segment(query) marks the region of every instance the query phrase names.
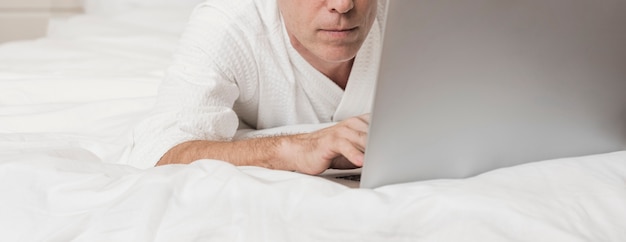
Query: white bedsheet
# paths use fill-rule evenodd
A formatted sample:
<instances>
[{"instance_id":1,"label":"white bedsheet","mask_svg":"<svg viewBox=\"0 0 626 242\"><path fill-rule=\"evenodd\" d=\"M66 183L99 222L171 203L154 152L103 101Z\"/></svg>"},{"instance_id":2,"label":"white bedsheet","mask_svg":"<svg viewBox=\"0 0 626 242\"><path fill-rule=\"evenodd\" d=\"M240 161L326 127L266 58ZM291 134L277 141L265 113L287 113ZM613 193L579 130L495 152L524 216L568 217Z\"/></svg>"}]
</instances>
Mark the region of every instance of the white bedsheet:
<instances>
[{"instance_id":1,"label":"white bedsheet","mask_svg":"<svg viewBox=\"0 0 626 242\"><path fill-rule=\"evenodd\" d=\"M151 10L130 15L102 16L82 16L54 24L49 38L1 45L0 53L0 241L378 241L391 239L398 241L626 241L626 152L622 152L533 163L493 171L470 179L428 181L394 185L372 190L350 189L318 177L252 167L236 167L220 161L205 160L186 166L171 166L140 170L120 164L133 125L142 118L153 103L157 88L185 21L185 14Z\"/></svg>"}]
</instances>

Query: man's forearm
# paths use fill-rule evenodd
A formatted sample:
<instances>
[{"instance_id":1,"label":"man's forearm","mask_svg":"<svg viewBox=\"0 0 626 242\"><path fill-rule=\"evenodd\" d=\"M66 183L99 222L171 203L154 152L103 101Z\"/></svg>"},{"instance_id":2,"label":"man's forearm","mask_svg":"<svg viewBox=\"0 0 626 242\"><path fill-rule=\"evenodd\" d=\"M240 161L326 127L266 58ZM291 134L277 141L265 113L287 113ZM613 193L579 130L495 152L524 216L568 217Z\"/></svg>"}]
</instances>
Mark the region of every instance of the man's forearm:
<instances>
[{"instance_id":1,"label":"man's forearm","mask_svg":"<svg viewBox=\"0 0 626 242\"><path fill-rule=\"evenodd\" d=\"M369 113L345 120L335 125L309 133L252 139L230 142L202 141L192 141L180 144L169 150L156 165L177 164L187 164L200 159L214 159L226 161L238 166L257 166L275 169L293 171L309 174L320 174L330 167L337 168L353 168L362 166L363 162L369 119Z\"/></svg>"},{"instance_id":2,"label":"man's forearm","mask_svg":"<svg viewBox=\"0 0 626 242\"><path fill-rule=\"evenodd\" d=\"M191 141L180 144L169 150L160 160L156 165L179 164L187 164L200 159L214 159L226 161L238 166L258 166L272 169L287 170L297 170L292 163L287 161L285 155L286 144L291 137L285 136L271 137L251 139L229 142L207 141Z\"/></svg>"}]
</instances>

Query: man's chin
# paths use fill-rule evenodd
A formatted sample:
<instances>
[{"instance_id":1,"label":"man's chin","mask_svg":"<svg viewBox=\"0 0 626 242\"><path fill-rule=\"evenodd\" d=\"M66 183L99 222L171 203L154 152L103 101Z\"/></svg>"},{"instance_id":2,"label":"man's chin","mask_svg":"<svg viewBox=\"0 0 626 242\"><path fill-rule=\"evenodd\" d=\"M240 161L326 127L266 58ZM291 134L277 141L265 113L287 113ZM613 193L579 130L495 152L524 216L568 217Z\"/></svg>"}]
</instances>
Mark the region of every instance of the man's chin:
<instances>
[{"instance_id":1,"label":"man's chin","mask_svg":"<svg viewBox=\"0 0 626 242\"><path fill-rule=\"evenodd\" d=\"M353 60L355 58L356 54L359 51L350 50L346 50L342 48L338 48L332 49L328 48L325 52L318 56L327 62L332 63L341 63Z\"/></svg>"},{"instance_id":2,"label":"man's chin","mask_svg":"<svg viewBox=\"0 0 626 242\"><path fill-rule=\"evenodd\" d=\"M350 43L338 44L327 44L323 47L321 55L328 61L333 62L343 62L348 61L354 59L362 45L362 42L355 43L354 42Z\"/></svg>"}]
</instances>

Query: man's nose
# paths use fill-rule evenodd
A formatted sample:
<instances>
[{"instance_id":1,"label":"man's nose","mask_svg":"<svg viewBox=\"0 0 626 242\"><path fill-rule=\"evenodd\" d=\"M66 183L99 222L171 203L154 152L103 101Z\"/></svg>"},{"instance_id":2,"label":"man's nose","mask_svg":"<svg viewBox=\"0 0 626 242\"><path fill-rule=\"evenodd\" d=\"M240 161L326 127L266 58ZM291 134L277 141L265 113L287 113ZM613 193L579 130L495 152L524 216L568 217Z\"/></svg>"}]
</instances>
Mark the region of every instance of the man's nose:
<instances>
[{"instance_id":1,"label":"man's nose","mask_svg":"<svg viewBox=\"0 0 626 242\"><path fill-rule=\"evenodd\" d=\"M354 0L327 0L327 8L331 11L337 12L341 14L342 14L349 12L353 7L354 9Z\"/></svg>"}]
</instances>

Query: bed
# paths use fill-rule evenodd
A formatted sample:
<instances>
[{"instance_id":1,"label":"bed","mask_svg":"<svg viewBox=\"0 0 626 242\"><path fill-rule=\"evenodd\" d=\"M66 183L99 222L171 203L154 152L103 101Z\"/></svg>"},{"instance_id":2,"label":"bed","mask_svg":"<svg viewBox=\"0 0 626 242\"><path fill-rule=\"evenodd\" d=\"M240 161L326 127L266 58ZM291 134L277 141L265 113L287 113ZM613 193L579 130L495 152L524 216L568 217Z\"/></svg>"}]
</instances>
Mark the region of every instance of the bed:
<instances>
[{"instance_id":1,"label":"bed","mask_svg":"<svg viewBox=\"0 0 626 242\"><path fill-rule=\"evenodd\" d=\"M537 162L492 171L466 179L444 179L392 185L373 189L352 189L319 177L253 167L236 167L218 160L201 160L189 165L173 165L142 170L126 165L124 161L130 142L131 129L147 114L154 103L158 86L175 50L189 13L196 1L88 0L85 15L50 22L49 34L43 39L0 44L0 232L1 241L399 241L626 241L626 151Z\"/></svg>"}]
</instances>

